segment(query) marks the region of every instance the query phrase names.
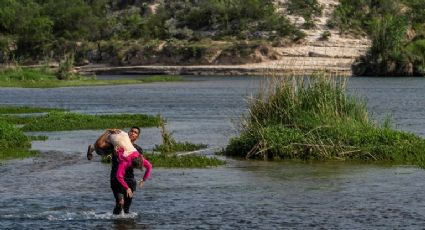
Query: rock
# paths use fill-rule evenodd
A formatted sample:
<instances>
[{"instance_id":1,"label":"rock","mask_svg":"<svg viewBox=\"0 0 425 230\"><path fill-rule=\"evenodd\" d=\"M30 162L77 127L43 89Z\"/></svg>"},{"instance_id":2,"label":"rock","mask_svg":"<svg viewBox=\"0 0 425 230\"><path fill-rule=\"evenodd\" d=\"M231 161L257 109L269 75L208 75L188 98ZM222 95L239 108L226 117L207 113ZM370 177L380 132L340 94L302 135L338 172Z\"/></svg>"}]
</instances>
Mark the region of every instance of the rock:
<instances>
[{"instance_id":1,"label":"rock","mask_svg":"<svg viewBox=\"0 0 425 230\"><path fill-rule=\"evenodd\" d=\"M329 57L329 55L318 53L310 51L308 53L309 58L310 57Z\"/></svg>"}]
</instances>

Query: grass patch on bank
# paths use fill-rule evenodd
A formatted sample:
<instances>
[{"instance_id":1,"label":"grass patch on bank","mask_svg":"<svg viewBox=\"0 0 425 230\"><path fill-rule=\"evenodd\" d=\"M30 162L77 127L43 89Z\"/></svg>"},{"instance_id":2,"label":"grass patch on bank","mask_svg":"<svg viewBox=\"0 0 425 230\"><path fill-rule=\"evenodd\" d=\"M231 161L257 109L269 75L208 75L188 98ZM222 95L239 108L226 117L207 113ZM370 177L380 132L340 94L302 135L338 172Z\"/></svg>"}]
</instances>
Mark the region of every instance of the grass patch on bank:
<instances>
[{"instance_id":1,"label":"grass patch on bank","mask_svg":"<svg viewBox=\"0 0 425 230\"><path fill-rule=\"evenodd\" d=\"M158 125L160 119L158 116L154 116L139 114L128 114L106 115L96 115L80 114L68 112L51 112L43 116L22 117L6 115L1 117L1 119L13 124L23 125L20 130L27 131L55 131L78 130L96 129L117 128L136 126L141 127L153 127Z\"/></svg>"},{"instance_id":2,"label":"grass patch on bank","mask_svg":"<svg viewBox=\"0 0 425 230\"><path fill-rule=\"evenodd\" d=\"M203 168L207 167L224 165L226 162L215 157L210 157L198 155L189 155L181 156L165 154L144 154L144 155L154 167L182 168Z\"/></svg>"},{"instance_id":3,"label":"grass patch on bank","mask_svg":"<svg viewBox=\"0 0 425 230\"><path fill-rule=\"evenodd\" d=\"M23 132L23 131L17 128L13 125L6 122L0 119L0 160L6 160L14 158L22 158L36 155L36 151L28 150L31 146L31 141Z\"/></svg>"},{"instance_id":4,"label":"grass patch on bank","mask_svg":"<svg viewBox=\"0 0 425 230\"><path fill-rule=\"evenodd\" d=\"M163 75L151 76L138 79L127 79L105 80L99 80L93 76L89 77L76 75L78 76L68 80L60 80L51 72L41 69L14 68L16 69L10 69L0 70L0 87L12 87L35 88L43 88L66 87L91 86L113 85L136 84L158 82L166 82L183 81L182 76Z\"/></svg>"},{"instance_id":5,"label":"grass patch on bank","mask_svg":"<svg viewBox=\"0 0 425 230\"><path fill-rule=\"evenodd\" d=\"M325 76L313 76L307 80L299 78L280 78L260 90L259 94L249 100L249 113L242 118L240 126L240 136L232 138L224 151L226 155L241 157L263 159L291 159L314 160L353 160L389 162L396 164L411 164L425 167L425 140L417 135L392 129L390 121L385 121L382 125L370 120L365 102L355 97L346 95L346 81Z\"/></svg>"},{"instance_id":6,"label":"grass patch on bank","mask_svg":"<svg viewBox=\"0 0 425 230\"><path fill-rule=\"evenodd\" d=\"M199 168L214 167L226 164L226 162L215 157L210 157L199 155L189 155L179 156L175 154L166 154L162 153L158 154L156 153L144 153L143 155L154 167L173 168ZM101 161L103 163L111 163L111 155L102 156Z\"/></svg>"},{"instance_id":7,"label":"grass patch on bank","mask_svg":"<svg viewBox=\"0 0 425 230\"><path fill-rule=\"evenodd\" d=\"M156 151L167 154L172 153L179 152L183 152L194 151L202 149L207 147L207 145L205 144L198 144L187 142L178 142L174 141L168 144L155 145L155 146L153 150Z\"/></svg>"}]
</instances>

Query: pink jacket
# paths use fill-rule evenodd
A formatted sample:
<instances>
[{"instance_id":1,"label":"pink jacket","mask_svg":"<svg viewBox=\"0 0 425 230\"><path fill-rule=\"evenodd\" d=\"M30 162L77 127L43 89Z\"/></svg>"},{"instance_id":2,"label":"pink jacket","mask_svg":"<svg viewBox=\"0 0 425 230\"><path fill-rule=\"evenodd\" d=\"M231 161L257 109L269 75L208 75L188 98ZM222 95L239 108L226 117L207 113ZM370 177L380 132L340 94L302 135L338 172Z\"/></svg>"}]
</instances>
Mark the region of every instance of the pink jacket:
<instances>
[{"instance_id":1,"label":"pink jacket","mask_svg":"<svg viewBox=\"0 0 425 230\"><path fill-rule=\"evenodd\" d=\"M119 163L116 176L117 179L120 183L125 189L126 191L129 187L128 185L125 181L124 178L126 169L127 169L132 166L132 160L138 157L141 157L143 162L143 166L146 170L143 179L145 181L149 178L151 173L152 167L151 163L142 156L139 152L135 151L126 157L123 156L124 150L125 149L121 148L117 150L118 160L119 158Z\"/></svg>"}]
</instances>

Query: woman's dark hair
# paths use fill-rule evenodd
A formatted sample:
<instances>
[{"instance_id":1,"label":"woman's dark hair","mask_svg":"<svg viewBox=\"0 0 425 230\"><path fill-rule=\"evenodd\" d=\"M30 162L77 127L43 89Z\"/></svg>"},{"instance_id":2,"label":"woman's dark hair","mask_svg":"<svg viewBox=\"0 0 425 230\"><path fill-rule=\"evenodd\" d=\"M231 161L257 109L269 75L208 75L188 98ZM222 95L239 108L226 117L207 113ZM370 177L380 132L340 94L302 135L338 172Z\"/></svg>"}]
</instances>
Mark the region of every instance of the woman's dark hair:
<instances>
[{"instance_id":1,"label":"woman's dark hair","mask_svg":"<svg viewBox=\"0 0 425 230\"><path fill-rule=\"evenodd\" d=\"M143 157L141 156L138 157L133 159L132 164L133 168L137 168L141 170L143 169Z\"/></svg>"}]
</instances>

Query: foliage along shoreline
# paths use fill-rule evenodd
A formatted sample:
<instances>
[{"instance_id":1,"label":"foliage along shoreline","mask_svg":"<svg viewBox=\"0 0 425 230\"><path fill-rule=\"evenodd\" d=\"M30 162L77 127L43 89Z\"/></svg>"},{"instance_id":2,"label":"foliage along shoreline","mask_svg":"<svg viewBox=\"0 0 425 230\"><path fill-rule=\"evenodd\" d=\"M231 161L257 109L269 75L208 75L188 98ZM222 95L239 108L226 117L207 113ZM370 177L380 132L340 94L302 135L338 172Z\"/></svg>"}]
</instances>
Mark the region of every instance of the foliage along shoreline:
<instances>
[{"instance_id":1,"label":"foliage along shoreline","mask_svg":"<svg viewBox=\"0 0 425 230\"><path fill-rule=\"evenodd\" d=\"M259 63L265 60L275 60L280 57L273 47L285 47L305 43L306 33L302 30L315 28L317 19L324 14L322 5L316 0L305 1L301 0L278 1L274 0L210 0L188 1L183 0L165 1L148 0L144 1L110 1L106 0L88 1L77 0L73 1L62 0L48 1L28 0L24 2L15 0L0 0L0 43L0 63L36 64L46 60L52 62L66 62L72 56L72 65L81 65L100 63L114 66L149 65L202 65ZM366 0L340 0L326 26L330 29L338 29L342 35L357 36L370 36L373 44L367 54L359 58L352 68L355 75L377 75L381 76L410 75L425 76L425 19L424 14L425 2L421 0L370 1ZM305 19L301 26L288 20L290 16L298 16ZM331 35L329 31L321 36L325 38Z\"/></svg>"},{"instance_id":2,"label":"foliage along shoreline","mask_svg":"<svg viewBox=\"0 0 425 230\"><path fill-rule=\"evenodd\" d=\"M388 1L384 0L376 1L358 0L354 1L348 0L340 0L340 4L335 9L332 20L329 22L330 26L337 28L343 33L358 35L368 35L372 41L372 45L365 55L358 58L352 67L354 75L363 76L425 76L425 1L421 0L400 0Z\"/></svg>"},{"instance_id":3,"label":"foliage along shoreline","mask_svg":"<svg viewBox=\"0 0 425 230\"><path fill-rule=\"evenodd\" d=\"M14 68L11 68L0 70L0 87L11 87L34 88L43 88L66 87L98 86L130 84L137 84L159 82L170 82L183 81L182 76L168 75L158 75L148 76L138 79L128 79L106 80L99 80L94 76L83 76L69 72L72 71L68 69L64 79L60 79L58 75L59 71L53 72L45 68L33 69L18 67Z\"/></svg>"},{"instance_id":4,"label":"foliage along shoreline","mask_svg":"<svg viewBox=\"0 0 425 230\"><path fill-rule=\"evenodd\" d=\"M425 167L425 139L414 134L392 129L388 120L381 125L377 124L369 119L369 114L366 108L366 103L352 96L347 96L345 89L345 83L325 76L317 76L307 80L296 78L283 78L273 81L268 88L261 89L257 96L249 100L249 113L242 118L240 125L240 136L231 139L223 152L225 155L232 156L259 159L270 159L329 160L350 160L368 162L384 162L394 164L410 164Z\"/></svg>"}]
</instances>

